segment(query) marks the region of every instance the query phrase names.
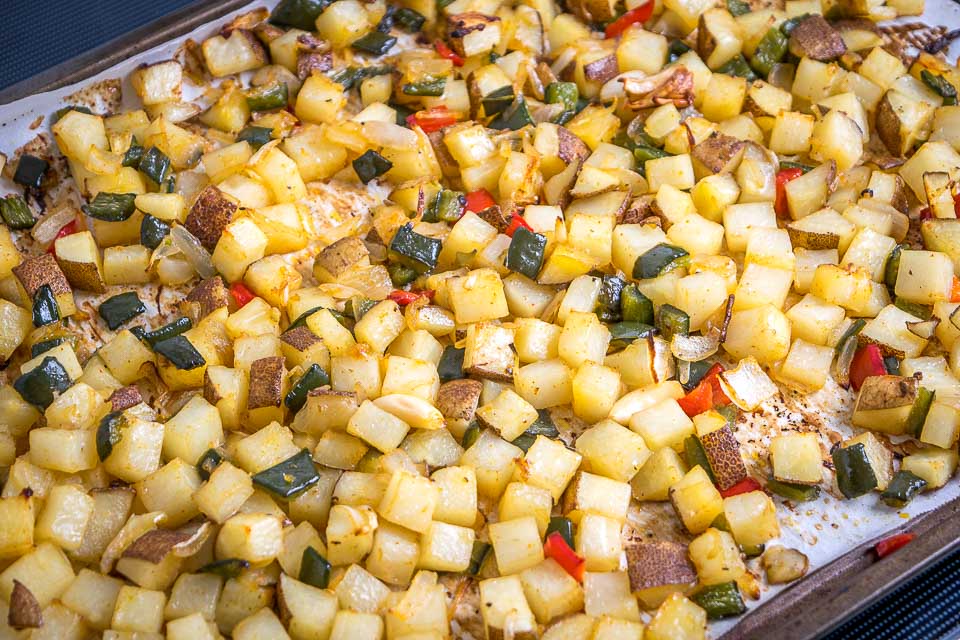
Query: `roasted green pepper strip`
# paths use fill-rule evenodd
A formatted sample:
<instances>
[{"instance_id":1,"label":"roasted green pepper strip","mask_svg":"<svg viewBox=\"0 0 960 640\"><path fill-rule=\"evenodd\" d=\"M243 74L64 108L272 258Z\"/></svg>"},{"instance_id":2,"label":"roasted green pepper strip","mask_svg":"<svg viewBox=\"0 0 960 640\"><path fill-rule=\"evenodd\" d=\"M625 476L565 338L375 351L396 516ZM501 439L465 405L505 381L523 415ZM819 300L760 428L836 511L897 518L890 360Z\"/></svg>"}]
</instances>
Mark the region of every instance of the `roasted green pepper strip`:
<instances>
[{"instance_id":1,"label":"roasted green pepper strip","mask_svg":"<svg viewBox=\"0 0 960 640\"><path fill-rule=\"evenodd\" d=\"M512 85L507 85L491 92L482 98L481 102L486 116L490 117L498 115L504 111L513 103L515 96Z\"/></svg>"},{"instance_id":2,"label":"roasted green pepper strip","mask_svg":"<svg viewBox=\"0 0 960 640\"><path fill-rule=\"evenodd\" d=\"M736 582L731 581L726 583L705 586L690 598L706 612L708 619L719 619L741 615L747 610Z\"/></svg>"},{"instance_id":3,"label":"roasted green pepper strip","mask_svg":"<svg viewBox=\"0 0 960 640\"><path fill-rule=\"evenodd\" d=\"M325 589L328 587L332 567L329 561L325 558L312 546L308 546L304 550L301 561L300 571L298 577L300 581L311 585L320 589Z\"/></svg>"},{"instance_id":4,"label":"roasted green pepper strip","mask_svg":"<svg viewBox=\"0 0 960 640\"><path fill-rule=\"evenodd\" d=\"M368 311L378 304L378 301L369 299L359 295L352 297L347 303L345 307L345 312L352 317L355 321L359 321Z\"/></svg>"},{"instance_id":5,"label":"roasted green pepper strip","mask_svg":"<svg viewBox=\"0 0 960 640\"><path fill-rule=\"evenodd\" d=\"M43 178L46 172L49 167L49 163L41 158L28 154L22 154L18 162L16 170L12 179L16 183L30 188L39 189L42 183Z\"/></svg>"},{"instance_id":6,"label":"roasted green pepper strip","mask_svg":"<svg viewBox=\"0 0 960 640\"><path fill-rule=\"evenodd\" d=\"M9 228L15 230L27 229L33 227L36 222L30 209L25 200L22 196L15 194L11 194L0 199L0 216Z\"/></svg>"},{"instance_id":7,"label":"roasted green pepper strip","mask_svg":"<svg viewBox=\"0 0 960 640\"><path fill-rule=\"evenodd\" d=\"M832 453L838 487L845 497L852 499L866 494L875 489L878 483L876 475L872 467L864 445L859 443L846 447L836 447Z\"/></svg>"},{"instance_id":8,"label":"roasted green pepper strip","mask_svg":"<svg viewBox=\"0 0 960 640\"><path fill-rule=\"evenodd\" d=\"M756 75L751 68L742 54L738 55L717 69L716 73L723 73L732 76L745 78L749 83L758 79Z\"/></svg>"},{"instance_id":9,"label":"roasted green pepper strip","mask_svg":"<svg viewBox=\"0 0 960 640\"><path fill-rule=\"evenodd\" d=\"M906 421L904 434L905 433L914 437L919 437L923 427L929 409L935 396L935 392L921 386L917 390L917 396Z\"/></svg>"},{"instance_id":10,"label":"roasted green pepper strip","mask_svg":"<svg viewBox=\"0 0 960 640\"><path fill-rule=\"evenodd\" d=\"M403 84L402 91L405 95L415 96L438 97L443 95L446 84L446 77L433 78L417 82Z\"/></svg>"},{"instance_id":11,"label":"roasted green pepper strip","mask_svg":"<svg viewBox=\"0 0 960 640\"><path fill-rule=\"evenodd\" d=\"M179 335L160 341L153 345L154 351L163 356L175 366L178 370L192 370L204 365L206 361L189 340L184 335Z\"/></svg>"},{"instance_id":12,"label":"roasted green pepper strip","mask_svg":"<svg viewBox=\"0 0 960 640\"><path fill-rule=\"evenodd\" d=\"M135 292L129 291L111 297L103 302L98 309L98 313L105 322L110 330L114 331L126 322L146 312L146 308Z\"/></svg>"},{"instance_id":13,"label":"roasted green pepper strip","mask_svg":"<svg viewBox=\"0 0 960 640\"><path fill-rule=\"evenodd\" d=\"M712 482L715 482L715 477L704 447L696 435L691 435L686 438L684 442L684 454L688 467L692 468L698 465L703 468L710 478Z\"/></svg>"},{"instance_id":14,"label":"roasted green pepper strip","mask_svg":"<svg viewBox=\"0 0 960 640\"><path fill-rule=\"evenodd\" d=\"M275 465L256 474L252 478L253 484L280 498L288 499L297 495L319 481L319 475L316 470L309 450L304 449L289 458Z\"/></svg>"},{"instance_id":15,"label":"roasted green pepper strip","mask_svg":"<svg viewBox=\"0 0 960 640\"><path fill-rule=\"evenodd\" d=\"M104 416L100 421L96 434L96 445L98 456L101 462L106 460L112 452L114 446L120 442L122 435L121 428L125 422L122 412L113 412Z\"/></svg>"},{"instance_id":16,"label":"roasted green pepper strip","mask_svg":"<svg viewBox=\"0 0 960 640\"><path fill-rule=\"evenodd\" d=\"M884 356L883 359L884 367L889 375L900 375L900 360L895 356Z\"/></svg>"},{"instance_id":17,"label":"roasted green pepper strip","mask_svg":"<svg viewBox=\"0 0 960 640\"><path fill-rule=\"evenodd\" d=\"M550 518L544 537L545 540L551 534L556 532L560 534L571 549L575 548L574 543L573 522L568 518L559 516L555 516Z\"/></svg>"},{"instance_id":18,"label":"roasted green pepper strip","mask_svg":"<svg viewBox=\"0 0 960 640\"><path fill-rule=\"evenodd\" d=\"M162 220L148 214L144 214L140 229L140 243L145 246L151 249L156 249L167 235L170 233L171 226Z\"/></svg>"},{"instance_id":19,"label":"roasted green pepper strip","mask_svg":"<svg viewBox=\"0 0 960 640\"><path fill-rule=\"evenodd\" d=\"M130 144L122 160L122 166L126 167L137 168L142 160L144 153L144 149L135 138L132 138Z\"/></svg>"},{"instance_id":20,"label":"roasted green pepper strip","mask_svg":"<svg viewBox=\"0 0 960 640\"><path fill-rule=\"evenodd\" d=\"M394 22L400 26L403 30L409 33L416 33L422 30L426 20L424 16L413 9L403 7L398 9L394 13Z\"/></svg>"},{"instance_id":21,"label":"roasted green pepper strip","mask_svg":"<svg viewBox=\"0 0 960 640\"><path fill-rule=\"evenodd\" d=\"M683 387L686 391L690 391L696 388L709 371L712 365L709 361L699 361L697 362L691 362L690 365L689 377L686 383L681 383Z\"/></svg>"},{"instance_id":22,"label":"roasted green pepper strip","mask_svg":"<svg viewBox=\"0 0 960 640\"><path fill-rule=\"evenodd\" d=\"M657 317L656 327L665 340L669 340L676 334L687 335L690 330L690 322L689 315L685 312L669 304L665 304L660 307Z\"/></svg>"},{"instance_id":23,"label":"roasted green pepper strip","mask_svg":"<svg viewBox=\"0 0 960 640\"><path fill-rule=\"evenodd\" d=\"M562 125L569 121L578 112L579 90L575 82L552 82L547 87L545 91L545 99L548 104L560 103L564 105L564 109L559 116L555 118L554 123Z\"/></svg>"},{"instance_id":24,"label":"roasted green pepper strip","mask_svg":"<svg viewBox=\"0 0 960 640\"><path fill-rule=\"evenodd\" d=\"M300 410L306 402L307 394L312 390L330 383L330 379L328 375L318 364L314 363L307 370L292 386L285 398L284 403L291 411L296 412Z\"/></svg>"},{"instance_id":25,"label":"roasted green pepper strip","mask_svg":"<svg viewBox=\"0 0 960 640\"><path fill-rule=\"evenodd\" d=\"M949 106L957 105L957 89L944 76L931 73L928 69L921 70L921 79L926 86L943 98L943 106Z\"/></svg>"},{"instance_id":26,"label":"roasted green pepper strip","mask_svg":"<svg viewBox=\"0 0 960 640\"><path fill-rule=\"evenodd\" d=\"M820 495L820 487L815 485L804 485L779 481L771 477L767 482L766 487L769 491L789 500L796 502L805 502L814 500Z\"/></svg>"},{"instance_id":27,"label":"roasted green pepper strip","mask_svg":"<svg viewBox=\"0 0 960 640\"><path fill-rule=\"evenodd\" d=\"M155 347L158 343L180 335L192 328L192 321L187 317L181 317L153 331L145 332L138 336L142 340L148 343L151 347Z\"/></svg>"},{"instance_id":28,"label":"roasted green pepper strip","mask_svg":"<svg viewBox=\"0 0 960 640\"><path fill-rule=\"evenodd\" d=\"M835 350L838 354L848 339L857 335L862 331L866 324L866 320L859 318L854 320L837 343Z\"/></svg>"},{"instance_id":29,"label":"roasted green pepper strip","mask_svg":"<svg viewBox=\"0 0 960 640\"><path fill-rule=\"evenodd\" d=\"M514 440L511 443L520 448L525 452L532 446L538 436L542 435L552 439L559 437L559 432L550 415L547 410L542 409L538 411L538 418L526 431Z\"/></svg>"},{"instance_id":30,"label":"roasted green pepper strip","mask_svg":"<svg viewBox=\"0 0 960 640\"><path fill-rule=\"evenodd\" d=\"M741 0L727 0L726 4L729 12L735 17L749 13L751 12L750 6L748 3Z\"/></svg>"},{"instance_id":31,"label":"roasted green pepper strip","mask_svg":"<svg viewBox=\"0 0 960 640\"><path fill-rule=\"evenodd\" d=\"M464 449L468 449L479 439L480 431L478 424L472 422L465 431L462 437L461 444Z\"/></svg>"},{"instance_id":32,"label":"roasted green pepper strip","mask_svg":"<svg viewBox=\"0 0 960 640\"><path fill-rule=\"evenodd\" d=\"M71 111L76 111L79 113L90 115L94 115L91 109L85 106L79 105L69 105L56 110L52 115L50 121L51 126L54 124Z\"/></svg>"},{"instance_id":33,"label":"roasted green pepper strip","mask_svg":"<svg viewBox=\"0 0 960 640\"><path fill-rule=\"evenodd\" d=\"M470 563L466 572L470 575L477 575L479 572L485 559L491 548L490 544L475 540L472 549Z\"/></svg>"},{"instance_id":34,"label":"roasted green pepper strip","mask_svg":"<svg viewBox=\"0 0 960 640\"><path fill-rule=\"evenodd\" d=\"M657 277L677 268L685 266L689 263L689 254L684 248L664 243L660 243L639 256L634 265L632 276L636 279L648 279Z\"/></svg>"},{"instance_id":35,"label":"roasted green pepper strip","mask_svg":"<svg viewBox=\"0 0 960 640\"><path fill-rule=\"evenodd\" d=\"M899 470L892 478L887 487L881 494L881 499L886 505L896 508L902 508L926 488L927 482L922 478L907 470Z\"/></svg>"},{"instance_id":36,"label":"roasted green pepper strip","mask_svg":"<svg viewBox=\"0 0 960 640\"><path fill-rule=\"evenodd\" d=\"M616 276L608 275L604 275L601 280L601 285L600 290L595 308L595 312L600 320L605 323L618 322L622 319L621 310L621 299L623 290L626 285L623 279Z\"/></svg>"},{"instance_id":37,"label":"roasted green pepper strip","mask_svg":"<svg viewBox=\"0 0 960 640\"><path fill-rule=\"evenodd\" d=\"M53 402L55 393L61 393L71 386L71 380L69 374L60 362L52 356L47 356L42 360L40 365L18 377L13 384L14 389L29 403L45 409Z\"/></svg>"},{"instance_id":38,"label":"roasted green pepper strip","mask_svg":"<svg viewBox=\"0 0 960 640\"><path fill-rule=\"evenodd\" d=\"M379 31L371 31L352 43L352 48L375 55L384 55L396 44L397 38Z\"/></svg>"},{"instance_id":39,"label":"roasted green pepper strip","mask_svg":"<svg viewBox=\"0 0 960 640\"><path fill-rule=\"evenodd\" d=\"M412 223L407 223L398 229L390 243L389 249L399 262L421 274L431 270L436 267L442 243L439 239L432 238L416 233L413 229Z\"/></svg>"},{"instance_id":40,"label":"roasted green pepper strip","mask_svg":"<svg viewBox=\"0 0 960 640\"><path fill-rule=\"evenodd\" d=\"M513 234L511 242L508 248L504 264L510 270L524 275L535 281L542 266L547 242L546 237L522 227L518 227Z\"/></svg>"},{"instance_id":41,"label":"roasted green pepper strip","mask_svg":"<svg viewBox=\"0 0 960 640\"><path fill-rule=\"evenodd\" d=\"M802 163L791 161L782 160L780 163L780 169L791 169L796 168L801 169L803 173L807 173L815 167Z\"/></svg>"},{"instance_id":42,"label":"roasted green pepper strip","mask_svg":"<svg viewBox=\"0 0 960 640\"><path fill-rule=\"evenodd\" d=\"M352 166L363 184L367 184L374 179L388 172L393 166L392 162L387 159L377 152L370 148L352 162Z\"/></svg>"},{"instance_id":43,"label":"roasted green pepper strip","mask_svg":"<svg viewBox=\"0 0 960 640\"><path fill-rule=\"evenodd\" d=\"M653 325L654 321L654 310L652 301L641 292L636 284L631 283L625 286L621 293L620 309L623 322L636 322L649 325Z\"/></svg>"},{"instance_id":44,"label":"roasted green pepper strip","mask_svg":"<svg viewBox=\"0 0 960 640\"><path fill-rule=\"evenodd\" d=\"M392 282L396 287L401 288L415 281L419 274L417 271L411 268L397 262L390 262L387 266L387 270Z\"/></svg>"},{"instance_id":45,"label":"roasted green pepper strip","mask_svg":"<svg viewBox=\"0 0 960 640\"><path fill-rule=\"evenodd\" d=\"M763 77L767 77L774 65L780 62L788 52L789 39L779 28L770 28L760 41L750 62L751 67Z\"/></svg>"},{"instance_id":46,"label":"roasted green pepper strip","mask_svg":"<svg viewBox=\"0 0 960 640\"><path fill-rule=\"evenodd\" d=\"M252 147L256 149L269 142L272 138L272 129L267 127L251 126L246 127L240 131L236 138L237 142L245 141L249 143Z\"/></svg>"},{"instance_id":47,"label":"roasted green pepper strip","mask_svg":"<svg viewBox=\"0 0 960 640\"><path fill-rule=\"evenodd\" d=\"M620 322L609 325L610 339L610 349L616 351L624 348L637 339L645 338L654 334L656 330L653 326L637 322Z\"/></svg>"},{"instance_id":48,"label":"roasted green pepper strip","mask_svg":"<svg viewBox=\"0 0 960 640\"><path fill-rule=\"evenodd\" d=\"M163 184L169 175L171 167L171 162L169 157L156 147L151 147L144 152L137 168L156 184Z\"/></svg>"},{"instance_id":49,"label":"roasted green pepper strip","mask_svg":"<svg viewBox=\"0 0 960 640\"><path fill-rule=\"evenodd\" d=\"M289 99L289 90L286 82L276 82L272 84L249 89L246 93L246 100L248 107L251 111L265 111L287 107Z\"/></svg>"},{"instance_id":50,"label":"roasted green pepper strip","mask_svg":"<svg viewBox=\"0 0 960 640\"><path fill-rule=\"evenodd\" d=\"M898 296L894 301L894 306L922 320L929 320L932 315L932 307L906 300Z\"/></svg>"},{"instance_id":51,"label":"roasted green pepper strip","mask_svg":"<svg viewBox=\"0 0 960 640\"><path fill-rule=\"evenodd\" d=\"M246 560L235 558L229 558L212 562L205 565L198 570L199 573L210 573L228 579L235 578L250 567L250 563Z\"/></svg>"},{"instance_id":52,"label":"roasted green pepper strip","mask_svg":"<svg viewBox=\"0 0 960 640\"><path fill-rule=\"evenodd\" d=\"M525 126L535 124L530 113L525 99L523 95L518 95L511 104L490 123L489 127L493 129L502 130L518 130Z\"/></svg>"},{"instance_id":53,"label":"roasted green pepper strip","mask_svg":"<svg viewBox=\"0 0 960 640\"><path fill-rule=\"evenodd\" d=\"M442 354L441 358L437 366L438 375L441 382L464 378L463 363L465 353L465 349L452 346L446 346Z\"/></svg>"},{"instance_id":54,"label":"roasted green pepper strip","mask_svg":"<svg viewBox=\"0 0 960 640\"><path fill-rule=\"evenodd\" d=\"M211 448L204 453L198 461L196 465L198 473L202 480L208 480L210 476L218 466L222 463L224 459L221 453L215 449Z\"/></svg>"},{"instance_id":55,"label":"roasted green pepper strip","mask_svg":"<svg viewBox=\"0 0 960 640\"><path fill-rule=\"evenodd\" d=\"M639 144L634 148L633 152L636 159L642 165L648 161L671 156L668 152L651 145Z\"/></svg>"},{"instance_id":56,"label":"roasted green pepper strip","mask_svg":"<svg viewBox=\"0 0 960 640\"><path fill-rule=\"evenodd\" d=\"M60 320L60 310L54 294L50 285L45 284L38 288L34 295L32 310L32 319L34 327L39 327L54 323Z\"/></svg>"},{"instance_id":57,"label":"roasted green pepper strip","mask_svg":"<svg viewBox=\"0 0 960 640\"><path fill-rule=\"evenodd\" d=\"M43 353L52 349L66 341L66 339L62 337L58 337L34 343L31 348L31 358L34 358Z\"/></svg>"},{"instance_id":58,"label":"roasted green pepper strip","mask_svg":"<svg viewBox=\"0 0 960 640\"><path fill-rule=\"evenodd\" d=\"M462 192L444 189L437 193L426 209L422 219L426 222L438 222L442 221L447 222L454 223L460 219L464 212L466 204L466 200L465 196Z\"/></svg>"},{"instance_id":59,"label":"roasted green pepper strip","mask_svg":"<svg viewBox=\"0 0 960 640\"><path fill-rule=\"evenodd\" d=\"M271 13L270 22L274 24L298 28L307 31L311 31L316 29L315 21L332 0L282 0Z\"/></svg>"},{"instance_id":60,"label":"roasted green pepper strip","mask_svg":"<svg viewBox=\"0 0 960 640\"><path fill-rule=\"evenodd\" d=\"M89 217L110 222L117 222L127 220L135 212L135 194L129 193L120 194L114 193L99 192L91 202L81 208Z\"/></svg>"}]
</instances>

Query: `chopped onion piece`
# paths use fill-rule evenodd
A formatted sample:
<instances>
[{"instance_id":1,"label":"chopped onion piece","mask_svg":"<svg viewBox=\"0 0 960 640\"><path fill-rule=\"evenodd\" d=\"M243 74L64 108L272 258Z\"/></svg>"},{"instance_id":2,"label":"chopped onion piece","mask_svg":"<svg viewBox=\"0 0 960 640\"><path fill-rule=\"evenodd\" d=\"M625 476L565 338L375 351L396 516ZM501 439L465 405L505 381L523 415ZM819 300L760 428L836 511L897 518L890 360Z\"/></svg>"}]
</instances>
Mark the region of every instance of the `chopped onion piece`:
<instances>
[{"instance_id":1,"label":"chopped onion piece","mask_svg":"<svg viewBox=\"0 0 960 640\"><path fill-rule=\"evenodd\" d=\"M717 353L720 343L720 328L712 327L705 336L676 334L672 337L670 345L671 353L679 360L691 362L699 362Z\"/></svg>"},{"instance_id":2,"label":"chopped onion piece","mask_svg":"<svg viewBox=\"0 0 960 640\"><path fill-rule=\"evenodd\" d=\"M76 218L76 211L70 207L65 207L56 210L40 218L29 232L35 240L42 245L46 245L52 242L61 229Z\"/></svg>"},{"instance_id":3,"label":"chopped onion piece","mask_svg":"<svg viewBox=\"0 0 960 640\"><path fill-rule=\"evenodd\" d=\"M949 319L951 324L959 330L960 330L960 305L950 314Z\"/></svg>"},{"instance_id":4,"label":"chopped onion piece","mask_svg":"<svg viewBox=\"0 0 960 640\"><path fill-rule=\"evenodd\" d=\"M682 360L678 360L678 379L680 383L686 385L689 381L690 377L691 363L688 361L680 359Z\"/></svg>"},{"instance_id":5,"label":"chopped onion piece","mask_svg":"<svg viewBox=\"0 0 960 640\"><path fill-rule=\"evenodd\" d=\"M369 121L362 124L362 133L367 140L376 145L393 149L411 149L417 146L417 135L411 130L393 123L378 121Z\"/></svg>"},{"instance_id":6,"label":"chopped onion piece","mask_svg":"<svg viewBox=\"0 0 960 640\"><path fill-rule=\"evenodd\" d=\"M216 274L216 270L213 265L210 253L201 245L200 241L185 228L180 225L175 225L172 229L170 235L173 242L202 278L209 278Z\"/></svg>"},{"instance_id":7,"label":"chopped onion piece","mask_svg":"<svg viewBox=\"0 0 960 640\"><path fill-rule=\"evenodd\" d=\"M624 88L625 84L624 80L629 80L639 82L644 80L649 76L645 72L638 70L631 70L619 74L604 84L601 89L600 94L601 101L605 101L625 97L626 93ZM651 84L650 90L656 88L656 84Z\"/></svg>"},{"instance_id":8,"label":"chopped onion piece","mask_svg":"<svg viewBox=\"0 0 960 640\"><path fill-rule=\"evenodd\" d=\"M856 336L850 336L844 341L834 365L833 373L835 378L840 386L845 389L850 387L850 368L857 350L858 344L858 340Z\"/></svg>"},{"instance_id":9,"label":"chopped onion piece","mask_svg":"<svg viewBox=\"0 0 960 640\"><path fill-rule=\"evenodd\" d=\"M559 77L566 68L572 63L573 63L576 56L576 49L573 47L568 47L563 50L550 67L553 74Z\"/></svg>"},{"instance_id":10,"label":"chopped onion piece","mask_svg":"<svg viewBox=\"0 0 960 640\"><path fill-rule=\"evenodd\" d=\"M933 316L930 320L914 322L909 321L905 323L910 332L919 337L926 340L932 339L940 322L939 318Z\"/></svg>"},{"instance_id":11,"label":"chopped onion piece","mask_svg":"<svg viewBox=\"0 0 960 640\"><path fill-rule=\"evenodd\" d=\"M761 367L755 358L751 356L742 360L735 369L722 371L719 375L722 388L729 398L741 409L747 411L753 411L762 403L776 394L778 389Z\"/></svg>"}]
</instances>

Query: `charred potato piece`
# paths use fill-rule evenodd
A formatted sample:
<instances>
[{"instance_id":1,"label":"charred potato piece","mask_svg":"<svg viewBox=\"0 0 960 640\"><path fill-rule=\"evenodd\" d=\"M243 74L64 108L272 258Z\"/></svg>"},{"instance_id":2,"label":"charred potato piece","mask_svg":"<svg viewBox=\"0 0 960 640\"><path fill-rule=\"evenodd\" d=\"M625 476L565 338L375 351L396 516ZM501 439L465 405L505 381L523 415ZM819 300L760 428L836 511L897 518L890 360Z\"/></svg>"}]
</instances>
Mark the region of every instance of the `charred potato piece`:
<instances>
[{"instance_id":1,"label":"charred potato piece","mask_svg":"<svg viewBox=\"0 0 960 640\"><path fill-rule=\"evenodd\" d=\"M801 59L805 57L824 62L833 60L843 55L847 50L844 40L839 32L833 27L820 15L815 14L807 17L798 23L791 32L789 40L789 52Z\"/></svg>"},{"instance_id":2,"label":"charred potato piece","mask_svg":"<svg viewBox=\"0 0 960 640\"><path fill-rule=\"evenodd\" d=\"M283 357L272 356L255 360L251 365L249 391L247 406L248 410L266 407L280 407L282 400L282 386L285 374Z\"/></svg>"},{"instance_id":3,"label":"charred potato piece","mask_svg":"<svg viewBox=\"0 0 960 640\"><path fill-rule=\"evenodd\" d=\"M914 146L917 141L925 138L935 111L932 106L896 91L891 90L886 92L877 107L875 118L875 125L879 137L891 154L904 157Z\"/></svg>"},{"instance_id":4,"label":"charred potato piece","mask_svg":"<svg viewBox=\"0 0 960 640\"><path fill-rule=\"evenodd\" d=\"M500 18L483 14L478 12L467 12L448 17L446 27L451 48L460 56L467 57L492 50L500 40Z\"/></svg>"},{"instance_id":5,"label":"charred potato piece","mask_svg":"<svg viewBox=\"0 0 960 640\"><path fill-rule=\"evenodd\" d=\"M237 205L215 186L209 185L201 192L186 218L184 225L192 234L198 238L203 246L210 251L213 251L225 228L231 221L237 209Z\"/></svg>"},{"instance_id":6,"label":"charred potato piece","mask_svg":"<svg viewBox=\"0 0 960 640\"><path fill-rule=\"evenodd\" d=\"M99 249L90 231L85 231L58 238L55 243L55 253L58 264L69 282L75 288L102 294L106 289L103 277L102 261Z\"/></svg>"},{"instance_id":7,"label":"charred potato piece","mask_svg":"<svg viewBox=\"0 0 960 640\"><path fill-rule=\"evenodd\" d=\"M574 0L568 4L568 9L585 22L590 23L595 22L600 23L609 21L616 17L616 0Z\"/></svg>"},{"instance_id":8,"label":"charred potato piece","mask_svg":"<svg viewBox=\"0 0 960 640\"><path fill-rule=\"evenodd\" d=\"M337 241L322 250L315 260L313 270L314 275L319 282L334 282L347 271L356 266L369 266L369 251L360 238L355 236L348 236Z\"/></svg>"},{"instance_id":9,"label":"charred potato piece","mask_svg":"<svg viewBox=\"0 0 960 640\"><path fill-rule=\"evenodd\" d=\"M447 381L441 385L437 396L436 405L447 421L448 427L454 430L465 430L474 417L479 401L482 389L482 383L476 380L464 379Z\"/></svg>"},{"instance_id":10,"label":"charred potato piece","mask_svg":"<svg viewBox=\"0 0 960 640\"><path fill-rule=\"evenodd\" d=\"M136 386L130 385L115 390L109 398L112 412L122 411L139 404L144 401L140 392Z\"/></svg>"},{"instance_id":11,"label":"charred potato piece","mask_svg":"<svg viewBox=\"0 0 960 640\"><path fill-rule=\"evenodd\" d=\"M694 147L691 154L695 174L698 178L715 174L734 172L741 161L746 145L744 141L715 131L707 138Z\"/></svg>"},{"instance_id":12,"label":"charred potato piece","mask_svg":"<svg viewBox=\"0 0 960 640\"><path fill-rule=\"evenodd\" d=\"M584 75L587 80L600 83L604 83L615 77L619 72L617 58L615 54L611 54L588 63L583 67Z\"/></svg>"},{"instance_id":13,"label":"charred potato piece","mask_svg":"<svg viewBox=\"0 0 960 640\"><path fill-rule=\"evenodd\" d=\"M27 258L11 270L17 281L18 288L25 302L32 301L38 290L45 285L49 287L56 300L61 318L73 315L76 311L72 288L68 280L55 259L51 254L44 253L39 255Z\"/></svg>"},{"instance_id":14,"label":"charred potato piece","mask_svg":"<svg viewBox=\"0 0 960 640\"><path fill-rule=\"evenodd\" d=\"M715 476L717 485L720 490L728 489L746 478L747 474L741 455L739 443L728 424L722 428L700 436L700 440Z\"/></svg>"},{"instance_id":15,"label":"charred potato piece","mask_svg":"<svg viewBox=\"0 0 960 640\"><path fill-rule=\"evenodd\" d=\"M10 599L7 624L12 628L18 630L33 628L41 628L44 624L40 605L31 591L22 583L14 578Z\"/></svg>"},{"instance_id":16,"label":"charred potato piece","mask_svg":"<svg viewBox=\"0 0 960 640\"><path fill-rule=\"evenodd\" d=\"M203 318L220 308L229 306L231 297L222 277L214 276L198 283L185 298L186 302L196 304L199 309L199 318Z\"/></svg>"},{"instance_id":17,"label":"charred potato piece","mask_svg":"<svg viewBox=\"0 0 960 640\"><path fill-rule=\"evenodd\" d=\"M670 593L685 591L697 581L697 572L688 555L687 546L678 542L664 542L632 543L626 546L627 568L631 591L649 608L657 607Z\"/></svg>"}]
</instances>

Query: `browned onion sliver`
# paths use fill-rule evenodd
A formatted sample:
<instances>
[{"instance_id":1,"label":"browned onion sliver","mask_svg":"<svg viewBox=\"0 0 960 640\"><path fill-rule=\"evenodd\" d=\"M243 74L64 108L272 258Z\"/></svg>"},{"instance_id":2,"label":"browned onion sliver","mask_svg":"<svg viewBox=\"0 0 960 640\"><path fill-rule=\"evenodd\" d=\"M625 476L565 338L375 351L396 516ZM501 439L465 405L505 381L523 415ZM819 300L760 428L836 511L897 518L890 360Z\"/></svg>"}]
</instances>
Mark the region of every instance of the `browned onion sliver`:
<instances>
[{"instance_id":1,"label":"browned onion sliver","mask_svg":"<svg viewBox=\"0 0 960 640\"><path fill-rule=\"evenodd\" d=\"M719 337L719 329L714 327L704 336L676 334L672 337L670 346L671 352L677 359L691 362L699 362L715 354L719 349L720 342Z\"/></svg>"},{"instance_id":2,"label":"browned onion sliver","mask_svg":"<svg viewBox=\"0 0 960 640\"><path fill-rule=\"evenodd\" d=\"M186 259L194 268L202 278L209 278L216 274L216 270L213 265L210 253L201 245L200 241L181 225L175 225L172 229L170 234L172 240L184 255Z\"/></svg>"},{"instance_id":3,"label":"browned onion sliver","mask_svg":"<svg viewBox=\"0 0 960 640\"><path fill-rule=\"evenodd\" d=\"M939 318L933 317L930 320L915 322L906 321L906 326L911 333L923 339L928 340L933 338L936 329L940 322Z\"/></svg>"},{"instance_id":4,"label":"browned onion sliver","mask_svg":"<svg viewBox=\"0 0 960 640\"><path fill-rule=\"evenodd\" d=\"M849 388L850 382L849 374L852 361L856 352L858 342L856 336L849 336L843 344L834 365L834 376L841 387L845 388Z\"/></svg>"}]
</instances>

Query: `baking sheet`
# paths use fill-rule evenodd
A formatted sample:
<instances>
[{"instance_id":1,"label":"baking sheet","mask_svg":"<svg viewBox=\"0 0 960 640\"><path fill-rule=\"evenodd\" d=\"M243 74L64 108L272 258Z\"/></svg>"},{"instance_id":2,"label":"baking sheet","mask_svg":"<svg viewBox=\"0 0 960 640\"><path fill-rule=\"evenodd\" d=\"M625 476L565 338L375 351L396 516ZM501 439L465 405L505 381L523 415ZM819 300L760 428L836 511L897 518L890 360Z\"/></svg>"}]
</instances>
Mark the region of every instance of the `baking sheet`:
<instances>
[{"instance_id":1,"label":"baking sheet","mask_svg":"<svg viewBox=\"0 0 960 640\"><path fill-rule=\"evenodd\" d=\"M903 524L919 514L935 509L960 496L960 485L955 480L939 490L917 497L903 510L893 510L881 504L876 493L853 501L839 500L827 490L818 501L799 505L793 511L780 504L778 510L782 533L780 539L770 542L800 549L809 556L812 570L823 566L861 544ZM220 24L251 9L265 6L272 9L277 0L248 4L219 18L215 22L195 29L169 42L133 56L121 63L80 82L52 91L31 96L0 106L0 122L3 132L0 142L0 151L10 156L18 148L49 127L45 118L67 103L64 98L95 82L115 78L122 78L125 107L137 103L127 76L141 63L168 60L188 37L200 41L217 32ZM738 434L748 465L760 464L761 455L770 437L782 431L817 430L828 444L830 431L849 436L853 431L847 426L851 407L851 395L831 382L827 387L811 397L788 396L769 403L738 426ZM949 0L927 0L927 9L922 21L929 25L942 25L952 28L960 27L960 6ZM715 637L735 626L739 618L711 623L711 635ZM784 587L765 587L760 601L767 601ZM15 191L14 185L0 177L0 192ZM960 48L955 42L947 57L954 62ZM918 18L908 18L898 21L905 23L916 22ZM191 98L185 82L184 100ZM752 610L759 603L747 603Z\"/></svg>"}]
</instances>

